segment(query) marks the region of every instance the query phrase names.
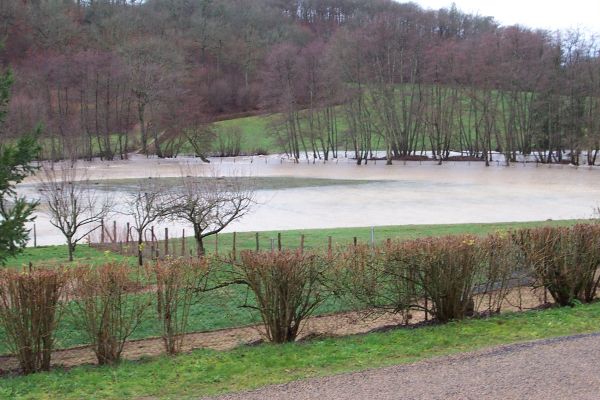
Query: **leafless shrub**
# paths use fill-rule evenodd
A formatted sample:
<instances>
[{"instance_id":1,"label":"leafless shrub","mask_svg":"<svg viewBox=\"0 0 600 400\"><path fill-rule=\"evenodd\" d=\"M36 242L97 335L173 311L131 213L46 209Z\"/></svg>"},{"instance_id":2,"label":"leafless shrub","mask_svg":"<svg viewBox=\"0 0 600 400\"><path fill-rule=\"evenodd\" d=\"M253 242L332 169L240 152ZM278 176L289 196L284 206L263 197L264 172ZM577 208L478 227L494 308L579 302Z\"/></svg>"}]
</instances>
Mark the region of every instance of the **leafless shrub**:
<instances>
[{"instance_id":1,"label":"leafless shrub","mask_svg":"<svg viewBox=\"0 0 600 400\"><path fill-rule=\"evenodd\" d=\"M140 293L141 286L141 275L125 264L110 263L97 267L79 267L74 274L73 304L75 304L74 317L80 326L85 330L100 365L118 363L126 341L141 322L145 311L150 304L150 293Z\"/></svg>"},{"instance_id":2,"label":"leafless shrub","mask_svg":"<svg viewBox=\"0 0 600 400\"><path fill-rule=\"evenodd\" d=\"M0 271L0 323L5 331L7 343L12 352L16 355L23 373L27 374L36 372L49 370L54 342L54 334L59 318L59 301L67 282L67 273L61 269L51 270L38 269L20 273L13 270Z\"/></svg>"},{"instance_id":3,"label":"leafless shrub","mask_svg":"<svg viewBox=\"0 0 600 400\"><path fill-rule=\"evenodd\" d=\"M167 354L172 355L178 353L181 349L184 337L187 331L189 312L195 298L206 289L209 272L209 263L207 259L176 258L147 265L146 269L149 276L156 281L157 316L161 326L162 336Z\"/></svg>"},{"instance_id":4,"label":"leafless shrub","mask_svg":"<svg viewBox=\"0 0 600 400\"><path fill-rule=\"evenodd\" d=\"M240 281L247 285L254 294L256 301L256 306L248 306L257 310L260 314L266 330L266 335L271 342L280 343L294 341L299 333L300 325L326 298L324 283L324 276L326 265L321 258L314 254L304 254L298 251L262 252L242 251L241 256L241 262L235 266Z\"/></svg>"},{"instance_id":5,"label":"leafless shrub","mask_svg":"<svg viewBox=\"0 0 600 400\"><path fill-rule=\"evenodd\" d=\"M338 293L356 303L358 307L370 311L375 309L402 315L407 323L410 315L410 308L416 301L417 296L413 274L415 258L408 252L410 243L390 242L383 247L373 248L365 245L351 246L346 250L339 253L335 259L336 264L333 282Z\"/></svg>"},{"instance_id":6,"label":"leafless shrub","mask_svg":"<svg viewBox=\"0 0 600 400\"><path fill-rule=\"evenodd\" d=\"M226 129L222 132L220 134L216 135L218 143L217 144L220 157L234 157L239 156L241 152L242 131L239 126L235 126Z\"/></svg>"},{"instance_id":7,"label":"leafless shrub","mask_svg":"<svg viewBox=\"0 0 600 400\"><path fill-rule=\"evenodd\" d=\"M600 227L592 224L579 224L572 227L550 227L522 230L515 233L516 240L524 253L526 265L530 267L537 286L546 288L556 303L562 306L571 305L576 301L589 302L595 299L600 279L598 268L600 264Z\"/></svg>"},{"instance_id":8,"label":"leafless shrub","mask_svg":"<svg viewBox=\"0 0 600 400\"><path fill-rule=\"evenodd\" d=\"M472 236L465 235L436 238L420 239L410 243L417 258L415 276L417 285L423 293L425 297L432 301L428 309L439 322L461 319L473 313L475 307L473 297L475 287L480 270L481 262L478 239Z\"/></svg>"},{"instance_id":9,"label":"leafless shrub","mask_svg":"<svg viewBox=\"0 0 600 400\"><path fill-rule=\"evenodd\" d=\"M476 297L475 309L486 312L490 314L499 313L506 298L512 288L519 287L527 282L527 272L523 270L521 253L509 234L505 232L499 232L478 241L478 246L480 246L480 255L482 264L478 277L479 282L475 287Z\"/></svg>"}]
</instances>

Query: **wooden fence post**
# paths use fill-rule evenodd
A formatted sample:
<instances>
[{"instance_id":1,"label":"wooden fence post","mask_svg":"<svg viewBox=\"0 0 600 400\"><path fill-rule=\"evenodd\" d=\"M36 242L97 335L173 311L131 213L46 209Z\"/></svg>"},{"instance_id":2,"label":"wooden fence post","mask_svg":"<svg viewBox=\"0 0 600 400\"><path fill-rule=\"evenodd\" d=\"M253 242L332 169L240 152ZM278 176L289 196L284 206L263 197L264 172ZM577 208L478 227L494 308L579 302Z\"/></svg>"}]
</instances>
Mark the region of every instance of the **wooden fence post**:
<instances>
[{"instance_id":1,"label":"wooden fence post","mask_svg":"<svg viewBox=\"0 0 600 400\"><path fill-rule=\"evenodd\" d=\"M373 248L374 250L375 244L375 228L373 227L371 227L371 248Z\"/></svg>"},{"instance_id":2,"label":"wooden fence post","mask_svg":"<svg viewBox=\"0 0 600 400\"><path fill-rule=\"evenodd\" d=\"M127 222L126 227L127 231L126 232L126 244L130 243L129 242L130 232L130 224L131 223Z\"/></svg>"},{"instance_id":3,"label":"wooden fence post","mask_svg":"<svg viewBox=\"0 0 600 400\"><path fill-rule=\"evenodd\" d=\"M305 237L303 233L301 236L300 245L300 249L302 254L304 251L304 247Z\"/></svg>"},{"instance_id":4,"label":"wooden fence post","mask_svg":"<svg viewBox=\"0 0 600 400\"><path fill-rule=\"evenodd\" d=\"M112 241L115 245L117 242L117 224L115 220L113 222L113 239Z\"/></svg>"},{"instance_id":5,"label":"wooden fence post","mask_svg":"<svg viewBox=\"0 0 600 400\"><path fill-rule=\"evenodd\" d=\"M215 234L215 255L218 256L219 252L218 253L219 239L219 234L217 234L219 233Z\"/></svg>"},{"instance_id":6,"label":"wooden fence post","mask_svg":"<svg viewBox=\"0 0 600 400\"><path fill-rule=\"evenodd\" d=\"M355 248L357 245L357 237L355 237L357 236L353 237L353 244Z\"/></svg>"},{"instance_id":7,"label":"wooden fence post","mask_svg":"<svg viewBox=\"0 0 600 400\"><path fill-rule=\"evenodd\" d=\"M185 256L185 244L186 240L185 235L185 229L183 229L182 234L182 242L181 255L182 257Z\"/></svg>"},{"instance_id":8,"label":"wooden fence post","mask_svg":"<svg viewBox=\"0 0 600 400\"><path fill-rule=\"evenodd\" d=\"M331 256L332 254L332 236L328 236L328 255Z\"/></svg>"},{"instance_id":9,"label":"wooden fence post","mask_svg":"<svg viewBox=\"0 0 600 400\"><path fill-rule=\"evenodd\" d=\"M233 232L233 237L232 254L232 258L234 262L236 259L236 232Z\"/></svg>"},{"instance_id":10,"label":"wooden fence post","mask_svg":"<svg viewBox=\"0 0 600 400\"><path fill-rule=\"evenodd\" d=\"M427 321L429 320L428 303L428 298L426 294L424 299L425 317L425 321ZM425 282L427 282L427 275L425 272Z\"/></svg>"},{"instance_id":11,"label":"wooden fence post","mask_svg":"<svg viewBox=\"0 0 600 400\"><path fill-rule=\"evenodd\" d=\"M164 253L166 257L169 253L169 240L168 227L165 227L165 234L164 238L165 242L164 249L165 247Z\"/></svg>"},{"instance_id":12,"label":"wooden fence post","mask_svg":"<svg viewBox=\"0 0 600 400\"><path fill-rule=\"evenodd\" d=\"M34 248L37 248L37 232L36 225L34 222L33 229L33 234L34 244Z\"/></svg>"},{"instance_id":13,"label":"wooden fence post","mask_svg":"<svg viewBox=\"0 0 600 400\"><path fill-rule=\"evenodd\" d=\"M255 233L256 241L256 251L258 252L260 250L259 239L259 233L257 232Z\"/></svg>"},{"instance_id":14,"label":"wooden fence post","mask_svg":"<svg viewBox=\"0 0 600 400\"><path fill-rule=\"evenodd\" d=\"M101 234L100 243L103 244L104 244L105 240L105 232L104 221L102 218L100 222Z\"/></svg>"},{"instance_id":15,"label":"wooden fence post","mask_svg":"<svg viewBox=\"0 0 600 400\"><path fill-rule=\"evenodd\" d=\"M278 251L281 251L282 249L282 245L281 234L279 231L277 236L278 246Z\"/></svg>"}]
</instances>

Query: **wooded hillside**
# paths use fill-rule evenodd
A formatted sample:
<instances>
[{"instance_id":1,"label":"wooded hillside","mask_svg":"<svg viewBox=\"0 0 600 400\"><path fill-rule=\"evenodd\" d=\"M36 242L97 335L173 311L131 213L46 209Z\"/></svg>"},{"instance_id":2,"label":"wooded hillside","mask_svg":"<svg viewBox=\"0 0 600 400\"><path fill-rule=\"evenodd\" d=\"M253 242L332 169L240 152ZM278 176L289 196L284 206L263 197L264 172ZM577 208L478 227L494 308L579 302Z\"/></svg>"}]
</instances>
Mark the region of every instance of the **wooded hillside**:
<instances>
[{"instance_id":1,"label":"wooded hillside","mask_svg":"<svg viewBox=\"0 0 600 400\"><path fill-rule=\"evenodd\" d=\"M462 151L464 156L489 162L491 151L502 151L508 160L516 160L519 154L534 154L540 162L595 163L600 146L600 43L581 32L556 33L517 27L500 27L492 18L465 14L453 7L436 11L386 0L17 0L0 2L1 68L12 71L14 82L0 141L10 141L42 124L43 158L53 159L101 157L106 160L125 157L131 150L171 158L187 148L200 156L216 153L239 154L239 130L217 130L214 121L252 115L271 114L266 135L274 135L280 148L292 156L333 158L342 147L351 150L360 163L377 150L385 150L388 161L432 151L437 159L448 159L451 150Z\"/></svg>"}]
</instances>

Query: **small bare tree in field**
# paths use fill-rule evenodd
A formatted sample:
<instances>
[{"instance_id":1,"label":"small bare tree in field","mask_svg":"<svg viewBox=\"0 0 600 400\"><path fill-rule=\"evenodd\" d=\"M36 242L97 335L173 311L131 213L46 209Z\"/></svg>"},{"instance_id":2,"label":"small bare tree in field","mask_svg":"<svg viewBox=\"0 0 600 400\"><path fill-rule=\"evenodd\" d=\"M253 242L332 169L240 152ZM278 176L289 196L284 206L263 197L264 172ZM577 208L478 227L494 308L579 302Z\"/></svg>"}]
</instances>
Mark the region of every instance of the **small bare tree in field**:
<instances>
[{"instance_id":1,"label":"small bare tree in field","mask_svg":"<svg viewBox=\"0 0 600 400\"><path fill-rule=\"evenodd\" d=\"M74 274L73 291L74 317L86 333L100 365L115 364L119 362L126 341L140 324L146 310L151 304L150 293L140 293L142 275L134 271L126 264L107 264L97 267L79 267Z\"/></svg>"},{"instance_id":2,"label":"small bare tree in field","mask_svg":"<svg viewBox=\"0 0 600 400\"><path fill-rule=\"evenodd\" d=\"M164 198L163 193L164 187L153 181L139 181L134 192L129 195L127 199L127 208L121 213L133 219L131 227L136 233L137 244L138 264L143 266L143 242L145 230L153 223L163 216L165 210L163 206L162 207Z\"/></svg>"},{"instance_id":3,"label":"small bare tree in field","mask_svg":"<svg viewBox=\"0 0 600 400\"><path fill-rule=\"evenodd\" d=\"M67 241L69 261L73 261L73 254L78 243L90 233L98 228L99 224L111 211L113 206L109 196L101 196L99 192L92 187L86 176L75 168L63 166L57 170L48 168L44 168L39 176L41 183L41 191L42 203L46 206L45 211L49 218L52 225L59 229Z\"/></svg>"},{"instance_id":4,"label":"small bare tree in field","mask_svg":"<svg viewBox=\"0 0 600 400\"><path fill-rule=\"evenodd\" d=\"M20 272L12 270L0 271L0 325L4 330L7 344L19 361L23 373L27 374L50 369L51 354L54 346L54 334L59 320L59 300L67 283L67 273L61 269L54 270L34 270L26 272Z\"/></svg>"},{"instance_id":5,"label":"small bare tree in field","mask_svg":"<svg viewBox=\"0 0 600 400\"><path fill-rule=\"evenodd\" d=\"M157 317L161 325L162 335L167 354L172 355L178 353L181 349L186 332L187 334L189 310L199 294L205 291L210 270L210 262L207 258L195 259L177 258L146 265L147 275L156 282Z\"/></svg>"},{"instance_id":6,"label":"small bare tree in field","mask_svg":"<svg viewBox=\"0 0 600 400\"><path fill-rule=\"evenodd\" d=\"M182 177L180 187L172 194L171 199L166 207L166 212L173 217L188 221L193 227L197 248L197 256L205 255L203 240L207 237L219 233L234 221L239 219L248 213L255 202L255 196L253 186L248 179L237 177L219 178L214 174L210 177L196 177L187 175Z\"/></svg>"}]
</instances>

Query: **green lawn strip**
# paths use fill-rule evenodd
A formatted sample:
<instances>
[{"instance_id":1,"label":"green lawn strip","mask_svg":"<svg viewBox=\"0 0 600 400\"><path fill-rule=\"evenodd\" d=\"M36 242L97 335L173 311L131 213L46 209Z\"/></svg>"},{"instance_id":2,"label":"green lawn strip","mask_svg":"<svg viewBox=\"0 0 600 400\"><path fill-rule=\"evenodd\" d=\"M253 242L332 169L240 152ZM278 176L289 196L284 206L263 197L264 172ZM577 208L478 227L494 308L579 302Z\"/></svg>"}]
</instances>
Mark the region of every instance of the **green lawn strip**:
<instances>
[{"instance_id":1,"label":"green lawn strip","mask_svg":"<svg viewBox=\"0 0 600 400\"><path fill-rule=\"evenodd\" d=\"M544 226L569 226L585 220L559 220L555 221L535 221L525 222L453 224L427 225L412 225L378 226L374 228L375 239L377 243L384 243L388 238L406 240L419 238L460 234L486 235L497 231ZM300 247L301 235L304 235L305 249L322 249L328 247L328 236L332 237L333 246L347 246L353 242L353 238L357 237L358 243L369 243L371 239L371 227L351 227L346 228L295 230L269 231L258 232L260 249L269 250L273 238L276 247L278 234L281 233L282 247L295 249ZM256 232L237 232L236 237L236 250L256 249ZM218 240L220 254L226 254L232 251L233 234L229 233L219 235ZM215 240L213 236L205 239L205 247L208 252L214 252L215 246ZM187 249L195 249L193 238L189 238Z\"/></svg>"},{"instance_id":2,"label":"green lawn strip","mask_svg":"<svg viewBox=\"0 0 600 400\"><path fill-rule=\"evenodd\" d=\"M483 235L501 230L546 226L569 226L586 220L558 220L554 221L544 221L468 224L410 225L382 226L375 227L375 240L380 243L388 238L397 239L412 239L423 237L439 236L457 234L466 234ZM370 241L371 227L352 227L348 228L269 231L259 232L259 244L262 249L270 249L270 239L277 239L277 234L281 232L283 248L299 248L301 235L305 235L305 248L310 249L326 248L328 243L328 236L332 237L333 245L347 245L353 242L353 237L357 237L359 242L366 243ZM7 267L20 268L28 265L30 261L35 266L45 266L68 265L66 245L60 246L49 246L25 249L20 255L7 261ZM74 264L96 264L108 261L124 261L135 263L135 257L124 257L113 253L97 250L86 245L81 245L76 248ZM256 232L251 232L237 232L236 246L238 250L249 249L256 249ZM219 250L223 255L231 252L233 233L225 233L218 236ZM215 237L210 237L205 240L205 245L208 252L214 252L215 246ZM195 249L193 238L187 238L186 252ZM170 244L180 250L180 239L173 238ZM172 232L173 236L179 232Z\"/></svg>"},{"instance_id":3,"label":"green lawn strip","mask_svg":"<svg viewBox=\"0 0 600 400\"><path fill-rule=\"evenodd\" d=\"M6 378L0 381L0 396L17 399L76 399L80 398L109 399L149 396L161 398L196 398L200 396L257 388L268 384L283 383L295 380L412 362L427 358L480 349L491 346L575 334L600 331L600 303L568 308L507 314L487 319L466 321L416 329L400 329L387 332L328 339L285 345L263 345L256 347L245 347L225 352L201 350L175 357L162 357L135 362L124 362L116 367L79 367L68 371L60 370L23 377Z\"/></svg>"},{"instance_id":4,"label":"green lawn strip","mask_svg":"<svg viewBox=\"0 0 600 400\"><path fill-rule=\"evenodd\" d=\"M66 245L52 246L44 246L35 248L31 247L27 248L15 258L8 259L5 267L12 268L21 268L26 267L31 263L35 267L45 267L68 266L87 264L94 265L109 262L119 262L124 261L134 263L135 259L132 257L125 257L115 253L99 250L88 246L84 244L77 246L73 262L68 262L68 251Z\"/></svg>"}]
</instances>

